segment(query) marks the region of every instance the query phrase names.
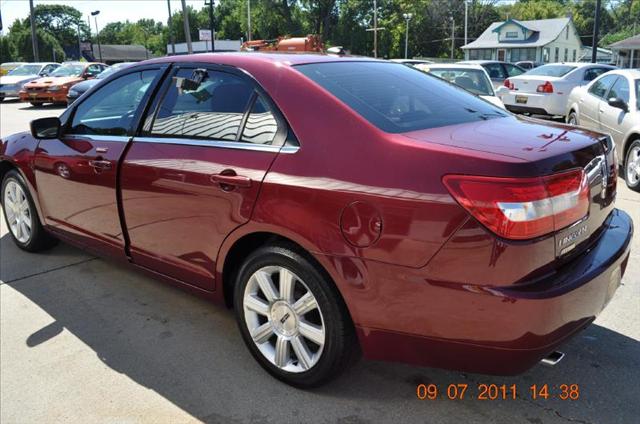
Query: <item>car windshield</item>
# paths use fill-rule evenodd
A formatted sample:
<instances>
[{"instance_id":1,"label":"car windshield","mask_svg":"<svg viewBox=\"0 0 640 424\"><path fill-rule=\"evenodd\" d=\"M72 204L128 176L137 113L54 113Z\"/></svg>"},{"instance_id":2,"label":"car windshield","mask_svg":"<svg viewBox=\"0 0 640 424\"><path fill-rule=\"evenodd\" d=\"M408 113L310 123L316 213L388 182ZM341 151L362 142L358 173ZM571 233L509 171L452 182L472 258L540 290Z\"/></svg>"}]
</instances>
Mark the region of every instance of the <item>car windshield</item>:
<instances>
[{"instance_id":1,"label":"car windshield","mask_svg":"<svg viewBox=\"0 0 640 424\"><path fill-rule=\"evenodd\" d=\"M381 130L391 133L399 133L471 122L509 116L506 112L476 97L461 89L416 69L399 64L386 62L349 62L348 61L297 65L296 69L331 93L348 106Z\"/></svg>"},{"instance_id":2,"label":"car windshield","mask_svg":"<svg viewBox=\"0 0 640 424\"><path fill-rule=\"evenodd\" d=\"M493 88L484 71L479 69L442 68L435 69L423 68L427 71L449 82L457 85L474 94L479 95L494 96Z\"/></svg>"},{"instance_id":3,"label":"car windshield","mask_svg":"<svg viewBox=\"0 0 640 424\"><path fill-rule=\"evenodd\" d=\"M529 70L526 75L544 76L557 77L561 77L567 74L576 68L576 66L551 64L549 65L545 65Z\"/></svg>"},{"instance_id":4,"label":"car windshield","mask_svg":"<svg viewBox=\"0 0 640 424\"><path fill-rule=\"evenodd\" d=\"M108 68L99 74L98 74L96 78L99 79L103 79L107 77L112 74L118 70L118 68L110 67Z\"/></svg>"},{"instance_id":5,"label":"car windshield","mask_svg":"<svg viewBox=\"0 0 640 424\"><path fill-rule=\"evenodd\" d=\"M15 76L21 76L34 75L38 74L41 68L41 65L21 65L8 73L8 75Z\"/></svg>"},{"instance_id":6,"label":"car windshield","mask_svg":"<svg viewBox=\"0 0 640 424\"><path fill-rule=\"evenodd\" d=\"M55 77L68 77L79 76L83 73L84 69L84 65L63 65L51 73L50 76Z\"/></svg>"}]
</instances>

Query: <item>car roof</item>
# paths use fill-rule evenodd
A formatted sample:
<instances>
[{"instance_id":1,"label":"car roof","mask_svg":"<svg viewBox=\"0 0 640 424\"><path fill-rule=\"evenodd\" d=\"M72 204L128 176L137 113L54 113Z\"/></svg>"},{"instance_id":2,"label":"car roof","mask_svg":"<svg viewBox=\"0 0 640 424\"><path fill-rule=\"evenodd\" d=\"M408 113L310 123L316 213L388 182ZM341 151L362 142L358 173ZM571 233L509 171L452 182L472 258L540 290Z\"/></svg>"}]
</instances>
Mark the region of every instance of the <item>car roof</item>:
<instances>
[{"instance_id":1,"label":"car roof","mask_svg":"<svg viewBox=\"0 0 640 424\"><path fill-rule=\"evenodd\" d=\"M606 64L602 64L586 62L557 62L555 63L549 63L541 65L543 66L573 66L577 67L596 66L608 68L613 69L615 69L615 66L610 65Z\"/></svg>"},{"instance_id":2,"label":"car roof","mask_svg":"<svg viewBox=\"0 0 640 424\"><path fill-rule=\"evenodd\" d=\"M483 67L478 64L474 63L440 63L436 64L429 64L425 67L432 69L469 69L480 70L486 72Z\"/></svg>"},{"instance_id":3,"label":"car roof","mask_svg":"<svg viewBox=\"0 0 640 424\"><path fill-rule=\"evenodd\" d=\"M605 74L608 75L614 74L618 75L622 75L627 77L631 79L640 79L640 69L617 69L609 71Z\"/></svg>"},{"instance_id":4,"label":"car roof","mask_svg":"<svg viewBox=\"0 0 640 424\"><path fill-rule=\"evenodd\" d=\"M233 52L229 53L204 53L188 55L172 56L167 56L142 62L138 62L138 64L175 62L175 63L202 62L216 64L232 64L236 66L241 66L244 64L276 64L279 66L292 66L304 64L338 62L367 61L385 63L389 63L389 61L358 56L341 56L332 54L312 53L248 52Z\"/></svg>"}]
</instances>

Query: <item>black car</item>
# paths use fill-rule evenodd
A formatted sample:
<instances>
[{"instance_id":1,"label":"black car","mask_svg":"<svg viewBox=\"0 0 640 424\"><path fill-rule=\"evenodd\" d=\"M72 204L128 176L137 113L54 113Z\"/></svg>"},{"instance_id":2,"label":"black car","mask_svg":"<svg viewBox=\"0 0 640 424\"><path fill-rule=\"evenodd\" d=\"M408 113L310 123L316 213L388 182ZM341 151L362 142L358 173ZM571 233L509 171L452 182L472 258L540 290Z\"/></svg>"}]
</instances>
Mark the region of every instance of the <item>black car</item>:
<instances>
[{"instance_id":1,"label":"black car","mask_svg":"<svg viewBox=\"0 0 640 424\"><path fill-rule=\"evenodd\" d=\"M67 97L67 106L71 105L71 104L92 87L99 83L103 79L123 68L131 65L136 62L124 62L122 63L118 63L111 66L98 75L96 78L84 81L77 84L72 87L69 91Z\"/></svg>"}]
</instances>

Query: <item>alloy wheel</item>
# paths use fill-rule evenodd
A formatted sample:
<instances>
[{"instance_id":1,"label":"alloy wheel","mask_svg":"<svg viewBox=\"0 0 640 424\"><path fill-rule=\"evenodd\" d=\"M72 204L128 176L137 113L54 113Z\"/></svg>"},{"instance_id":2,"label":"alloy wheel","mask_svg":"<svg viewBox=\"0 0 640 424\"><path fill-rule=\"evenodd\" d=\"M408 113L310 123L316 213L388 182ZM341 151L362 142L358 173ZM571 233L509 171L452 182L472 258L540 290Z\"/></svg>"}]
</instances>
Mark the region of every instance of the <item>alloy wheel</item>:
<instances>
[{"instance_id":1,"label":"alloy wheel","mask_svg":"<svg viewBox=\"0 0 640 424\"><path fill-rule=\"evenodd\" d=\"M9 227L14 237L21 243L28 243L32 234L32 214L26 194L20 185L16 182L12 180L6 184L4 194L3 203Z\"/></svg>"},{"instance_id":2,"label":"alloy wheel","mask_svg":"<svg viewBox=\"0 0 640 424\"><path fill-rule=\"evenodd\" d=\"M260 269L251 275L244 291L243 304L245 323L253 341L264 357L281 370L294 373L304 372L316 365L322 354L325 342L325 325L321 310L315 297L309 288L301 279L288 269L280 266L268 266Z\"/></svg>"},{"instance_id":3,"label":"alloy wheel","mask_svg":"<svg viewBox=\"0 0 640 424\"><path fill-rule=\"evenodd\" d=\"M639 182L640 178L640 146L635 146L629 151L626 166L626 173L627 181L631 186L635 186Z\"/></svg>"}]
</instances>

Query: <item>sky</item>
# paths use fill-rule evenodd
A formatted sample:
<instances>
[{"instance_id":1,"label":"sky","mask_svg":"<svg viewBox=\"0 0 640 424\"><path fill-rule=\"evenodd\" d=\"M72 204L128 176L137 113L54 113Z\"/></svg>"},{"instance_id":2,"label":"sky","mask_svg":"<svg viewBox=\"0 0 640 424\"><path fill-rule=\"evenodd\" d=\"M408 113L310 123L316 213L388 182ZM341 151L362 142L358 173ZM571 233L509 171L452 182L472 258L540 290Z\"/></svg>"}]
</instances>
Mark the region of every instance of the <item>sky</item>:
<instances>
[{"instance_id":1,"label":"sky","mask_svg":"<svg viewBox=\"0 0 640 424\"><path fill-rule=\"evenodd\" d=\"M166 23L168 17L167 0L34 0L34 6L38 4L63 4L72 6L82 12L85 19L91 11L99 10L98 23L99 29L110 22L130 20L134 22L142 18L149 18ZM0 0L0 10L3 26L3 33L7 33L10 26L17 18L23 19L29 17L29 0ZM198 9L204 8L204 0L186 0L186 4ZM169 0L174 13L181 10L181 0ZM91 29L95 33L95 24L92 18Z\"/></svg>"}]
</instances>

